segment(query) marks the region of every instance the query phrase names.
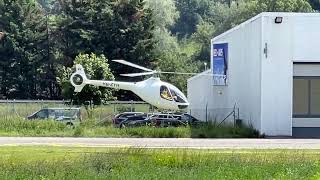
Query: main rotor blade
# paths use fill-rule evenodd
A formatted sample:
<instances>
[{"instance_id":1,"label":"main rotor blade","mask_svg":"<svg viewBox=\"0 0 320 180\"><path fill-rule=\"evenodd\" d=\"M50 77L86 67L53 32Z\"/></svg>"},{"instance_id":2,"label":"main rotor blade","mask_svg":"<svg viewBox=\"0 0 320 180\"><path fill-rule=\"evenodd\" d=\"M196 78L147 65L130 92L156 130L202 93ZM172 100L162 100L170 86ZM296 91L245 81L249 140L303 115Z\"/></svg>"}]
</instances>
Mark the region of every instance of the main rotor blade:
<instances>
[{"instance_id":1,"label":"main rotor blade","mask_svg":"<svg viewBox=\"0 0 320 180\"><path fill-rule=\"evenodd\" d=\"M177 72L164 72L160 71L157 73L162 74L175 74L188 75L195 75L199 73L191 73Z\"/></svg>"},{"instance_id":2,"label":"main rotor blade","mask_svg":"<svg viewBox=\"0 0 320 180\"><path fill-rule=\"evenodd\" d=\"M226 75L216 74L207 74L195 73L191 73L177 72L164 72L160 71L162 72L158 72L156 73L163 74L172 74L187 75L195 75L206 76L210 76L221 77L219 76L223 77Z\"/></svg>"},{"instance_id":3,"label":"main rotor blade","mask_svg":"<svg viewBox=\"0 0 320 180\"><path fill-rule=\"evenodd\" d=\"M120 74L121 76L134 77L140 76L151 75L155 73L153 70L152 72L148 72L138 73L122 74Z\"/></svg>"},{"instance_id":4,"label":"main rotor blade","mask_svg":"<svg viewBox=\"0 0 320 180\"><path fill-rule=\"evenodd\" d=\"M152 72L153 70L143 67L127 61L123 60L111 60L115 62L116 62L129 66L139 69L146 71Z\"/></svg>"}]
</instances>

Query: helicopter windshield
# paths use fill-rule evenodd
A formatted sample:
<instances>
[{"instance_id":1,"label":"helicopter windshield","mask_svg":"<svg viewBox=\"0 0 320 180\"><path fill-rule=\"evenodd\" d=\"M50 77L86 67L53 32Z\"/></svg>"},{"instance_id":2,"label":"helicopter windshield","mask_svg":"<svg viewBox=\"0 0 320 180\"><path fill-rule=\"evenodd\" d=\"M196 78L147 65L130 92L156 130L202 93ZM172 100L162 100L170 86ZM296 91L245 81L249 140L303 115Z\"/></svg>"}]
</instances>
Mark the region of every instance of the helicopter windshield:
<instances>
[{"instance_id":1,"label":"helicopter windshield","mask_svg":"<svg viewBox=\"0 0 320 180\"><path fill-rule=\"evenodd\" d=\"M170 91L175 102L184 103L186 103L184 99L182 97L184 96L182 96L177 92L172 89L170 89Z\"/></svg>"},{"instance_id":2,"label":"helicopter windshield","mask_svg":"<svg viewBox=\"0 0 320 180\"><path fill-rule=\"evenodd\" d=\"M165 86L161 86L160 89L160 97L166 100L172 101L173 99L170 93L168 88Z\"/></svg>"}]
</instances>

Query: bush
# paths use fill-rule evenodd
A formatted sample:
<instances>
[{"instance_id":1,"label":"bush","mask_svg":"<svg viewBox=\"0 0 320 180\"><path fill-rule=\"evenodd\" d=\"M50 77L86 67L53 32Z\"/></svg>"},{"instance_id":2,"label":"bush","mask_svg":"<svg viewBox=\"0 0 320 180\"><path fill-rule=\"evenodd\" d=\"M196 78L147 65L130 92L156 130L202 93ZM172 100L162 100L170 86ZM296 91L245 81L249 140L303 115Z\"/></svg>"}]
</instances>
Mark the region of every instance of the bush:
<instances>
[{"instance_id":1,"label":"bush","mask_svg":"<svg viewBox=\"0 0 320 180\"><path fill-rule=\"evenodd\" d=\"M220 125L213 124L207 123L209 124L202 125L198 127L192 128L191 133L191 137L194 138L257 138L262 137L259 132L251 126L244 126L246 125L239 126L235 126L226 124L224 125L218 126Z\"/></svg>"},{"instance_id":2,"label":"bush","mask_svg":"<svg viewBox=\"0 0 320 180\"><path fill-rule=\"evenodd\" d=\"M59 132L63 132L68 131L68 129L64 123L59 122L52 120L45 120L47 121L39 120L25 120L21 118L17 118L11 117L13 118L1 119L0 120L0 131L8 133L12 133L20 135L24 134L31 135L44 135L48 133L49 132L55 132L53 133Z\"/></svg>"},{"instance_id":3,"label":"bush","mask_svg":"<svg viewBox=\"0 0 320 180\"><path fill-rule=\"evenodd\" d=\"M85 130L84 126L80 125L81 126L77 126L75 129L73 136L78 137L80 137L84 135L84 128Z\"/></svg>"}]
</instances>

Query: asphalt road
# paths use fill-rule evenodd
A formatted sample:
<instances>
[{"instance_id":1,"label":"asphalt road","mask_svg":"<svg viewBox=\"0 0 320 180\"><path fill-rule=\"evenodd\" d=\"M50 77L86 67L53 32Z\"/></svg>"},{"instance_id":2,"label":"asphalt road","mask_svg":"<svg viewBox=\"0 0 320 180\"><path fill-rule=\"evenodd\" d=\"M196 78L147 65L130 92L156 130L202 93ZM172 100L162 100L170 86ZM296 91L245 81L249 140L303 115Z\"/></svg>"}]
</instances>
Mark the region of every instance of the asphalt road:
<instances>
[{"instance_id":1,"label":"asphalt road","mask_svg":"<svg viewBox=\"0 0 320 180\"><path fill-rule=\"evenodd\" d=\"M179 148L214 149L320 149L320 139L210 139L172 138L77 138L33 137L0 137L0 146L31 146L40 145L59 146L92 147L128 147L151 148Z\"/></svg>"}]
</instances>

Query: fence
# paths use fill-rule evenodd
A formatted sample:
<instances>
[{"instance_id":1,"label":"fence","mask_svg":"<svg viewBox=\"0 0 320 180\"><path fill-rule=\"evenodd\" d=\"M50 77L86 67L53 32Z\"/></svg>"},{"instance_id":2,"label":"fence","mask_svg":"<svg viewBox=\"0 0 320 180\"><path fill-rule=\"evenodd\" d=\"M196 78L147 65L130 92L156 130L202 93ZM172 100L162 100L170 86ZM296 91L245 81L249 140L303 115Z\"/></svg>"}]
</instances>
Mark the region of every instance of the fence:
<instances>
[{"instance_id":1,"label":"fence","mask_svg":"<svg viewBox=\"0 0 320 180\"><path fill-rule=\"evenodd\" d=\"M212 123L213 124L220 125L225 123L226 124L235 124L237 119L241 119L239 117L239 108L234 108L236 107L232 108L193 108L189 110L189 114L201 120Z\"/></svg>"},{"instance_id":2,"label":"fence","mask_svg":"<svg viewBox=\"0 0 320 180\"><path fill-rule=\"evenodd\" d=\"M61 108L80 107L73 105L70 101L58 100L60 101L54 100L0 100L0 117L5 118L17 117L24 118L39 110L43 108ZM155 112L152 106L144 102L140 101L110 101L106 104L100 105L93 105L92 115L95 120L102 121L111 120L114 115L123 112ZM239 109L234 107L235 108L206 108L190 109L188 113L200 120L213 123L219 125L225 123L231 124L235 124L236 120L239 119ZM88 115L86 111L85 106L81 106L82 116L85 120Z\"/></svg>"},{"instance_id":3,"label":"fence","mask_svg":"<svg viewBox=\"0 0 320 180\"><path fill-rule=\"evenodd\" d=\"M62 101L50 100L0 100L0 117L4 118L13 117L17 117L24 118L39 110L43 108L61 108L80 107L73 104L68 101L60 100ZM110 101L105 104L100 105L89 104L94 107L92 111L93 118L101 121L104 120L111 119L115 114L126 111L151 112L155 110L148 104L144 102L138 101ZM87 118L87 113L85 107L86 106L80 106L82 113L83 118Z\"/></svg>"}]
</instances>

